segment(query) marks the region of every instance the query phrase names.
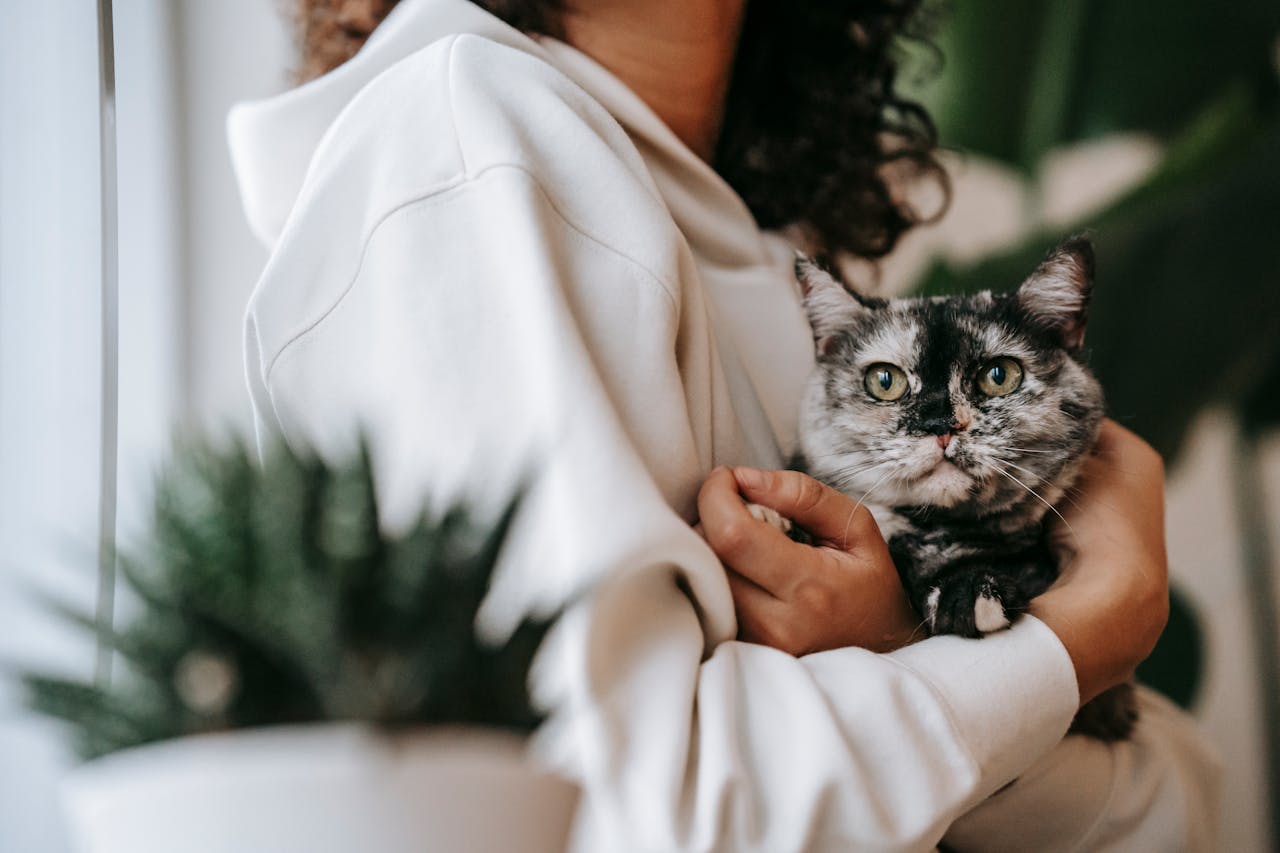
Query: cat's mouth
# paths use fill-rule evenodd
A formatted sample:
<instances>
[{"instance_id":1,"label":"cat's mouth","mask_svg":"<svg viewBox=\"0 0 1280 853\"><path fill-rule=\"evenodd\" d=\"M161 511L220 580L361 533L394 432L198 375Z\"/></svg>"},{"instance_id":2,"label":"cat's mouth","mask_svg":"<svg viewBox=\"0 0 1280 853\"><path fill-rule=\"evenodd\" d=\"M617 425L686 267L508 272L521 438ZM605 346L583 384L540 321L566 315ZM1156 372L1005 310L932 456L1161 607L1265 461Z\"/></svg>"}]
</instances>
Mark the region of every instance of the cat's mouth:
<instances>
[{"instance_id":1,"label":"cat's mouth","mask_svg":"<svg viewBox=\"0 0 1280 853\"><path fill-rule=\"evenodd\" d=\"M969 474L968 466L959 451L958 442L952 441L946 446L933 446L933 442L930 442L925 451L925 461L928 466L924 476L928 476L938 473L950 473L957 472ZM932 463L927 462L931 457Z\"/></svg>"},{"instance_id":2,"label":"cat's mouth","mask_svg":"<svg viewBox=\"0 0 1280 853\"><path fill-rule=\"evenodd\" d=\"M971 479L971 474L966 466L957 459L945 456L941 456L937 461L920 475L920 479L925 479L939 477L946 477L963 476Z\"/></svg>"},{"instance_id":3,"label":"cat's mouth","mask_svg":"<svg viewBox=\"0 0 1280 853\"><path fill-rule=\"evenodd\" d=\"M968 497L975 485L975 478L954 458L939 454L932 465L928 466L917 478L912 488L918 493L921 503L939 506L952 506Z\"/></svg>"}]
</instances>

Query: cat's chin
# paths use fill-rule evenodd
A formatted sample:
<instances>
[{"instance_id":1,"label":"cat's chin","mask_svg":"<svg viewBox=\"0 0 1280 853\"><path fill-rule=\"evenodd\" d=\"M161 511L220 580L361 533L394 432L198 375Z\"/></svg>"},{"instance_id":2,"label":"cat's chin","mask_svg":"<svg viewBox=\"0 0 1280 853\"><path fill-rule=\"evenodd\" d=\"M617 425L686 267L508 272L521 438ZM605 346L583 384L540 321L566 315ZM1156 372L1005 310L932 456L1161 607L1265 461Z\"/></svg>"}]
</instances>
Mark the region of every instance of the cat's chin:
<instances>
[{"instance_id":1,"label":"cat's chin","mask_svg":"<svg viewBox=\"0 0 1280 853\"><path fill-rule=\"evenodd\" d=\"M932 469L913 485L913 490L917 492L920 504L947 508L956 506L971 495L975 484L974 478L962 470L949 460L944 458Z\"/></svg>"}]
</instances>

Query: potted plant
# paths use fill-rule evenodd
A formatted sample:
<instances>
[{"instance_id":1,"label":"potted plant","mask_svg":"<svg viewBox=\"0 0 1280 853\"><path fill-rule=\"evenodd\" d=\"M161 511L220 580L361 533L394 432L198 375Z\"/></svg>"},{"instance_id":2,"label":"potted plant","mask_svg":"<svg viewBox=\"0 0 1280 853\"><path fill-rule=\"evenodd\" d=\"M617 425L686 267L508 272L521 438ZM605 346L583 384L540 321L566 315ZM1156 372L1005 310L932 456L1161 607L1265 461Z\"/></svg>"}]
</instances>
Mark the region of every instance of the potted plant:
<instances>
[{"instance_id":1,"label":"potted plant","mask_svg":"<svg viewBox=\"0 0 1280 853\"><path fill-rule=\"evenodd\" d=\"M33 708L70 723L78 751L90 761L68 774L65 795L73 838L85 853L172 851L558 851L565 847L577 797L576 787L527 763L523 741L541 721L526 692L527 672L550 620L528 620L500 647L477 638L474 622L519 499L487 522L463 504L421 516L409 531L390 535L380 527L371 461L366 449L342 466L278 445L259 463L250 449L239 443L225 449L189 446L177 455L157 485L154 520L146 548L118 562L132 599L128 618L116 629L50 602L113 649L120 666L108 685L27 673L23 677Z\"/></svg>"}]
</instances>

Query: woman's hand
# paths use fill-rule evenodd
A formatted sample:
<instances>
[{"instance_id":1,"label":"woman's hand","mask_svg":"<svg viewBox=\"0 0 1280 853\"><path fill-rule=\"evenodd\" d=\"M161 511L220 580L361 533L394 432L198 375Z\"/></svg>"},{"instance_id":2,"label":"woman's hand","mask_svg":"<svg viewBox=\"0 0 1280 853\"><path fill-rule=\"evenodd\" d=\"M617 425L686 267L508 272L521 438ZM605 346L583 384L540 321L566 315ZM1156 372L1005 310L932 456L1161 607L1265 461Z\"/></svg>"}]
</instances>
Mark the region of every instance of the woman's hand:
<instances>
[{"instance_id":1,"label":"woman's hand","mask_svg":"<svg viewBox=\"0 0 1280 853\"><path fill-rule=\"evenodd\" d=\"M1055 631L1071 657L1076 670L1082 704L1103 691L1130 678L1135 667L1150 654L1167 621L1169 609L1167 567L1164 541L1163 464L1157 453L1137 436L1111 421L1105 422L1074 496L1060 507L1064 520L1053 519L1050 529L1063 571L1057 585L1031 603L1029 610Z\"/></svg>"},{"instance_id":2,"label":"woman's hand","mask_svg":"<svg viewBox=\"0 0 1280 853\"><path fill-rule=\"evenodd\" d=\"M767 645L796 655L855 645L875 651L889 651L910 643L920 622L907 600L885 542L871 513L844 495L799 472L717 468L705 481L698 498L701 532L727 568L742 639ZM743 499L775 509L813 534L818 544L812 547L792 541L776 527L752 517Z\"/></svg>"}]
</instances>

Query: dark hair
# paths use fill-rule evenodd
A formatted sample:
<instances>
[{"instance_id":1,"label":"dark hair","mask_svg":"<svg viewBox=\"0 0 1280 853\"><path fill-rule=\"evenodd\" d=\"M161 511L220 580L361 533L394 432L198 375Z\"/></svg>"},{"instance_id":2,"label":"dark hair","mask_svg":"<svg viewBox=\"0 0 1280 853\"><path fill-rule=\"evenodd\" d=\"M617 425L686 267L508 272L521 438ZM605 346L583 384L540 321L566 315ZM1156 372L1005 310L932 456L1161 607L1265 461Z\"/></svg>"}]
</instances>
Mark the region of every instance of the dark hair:
<instances>
[{"instance_id":1,"label":"dark hair","mask_svg":"<svg viewBox=\"0 0 1280 853\"><path fill-rule=\"evenodd\" d=\"M749 0L714 167L744 199L762 228L798 227L816 250L878 259L891 251L904 231L928 219L904 199L897 179L929 179L947 191L947 176L933 156L937 133L923 107L896 94L900 37L921 38L916 29L922 0ZM351 57L399 0L295 0L303 60L300 76L305 79L327 72ZM471 0L522 31L559 36L563 0Z\"/></svg>"}]
</instances>

